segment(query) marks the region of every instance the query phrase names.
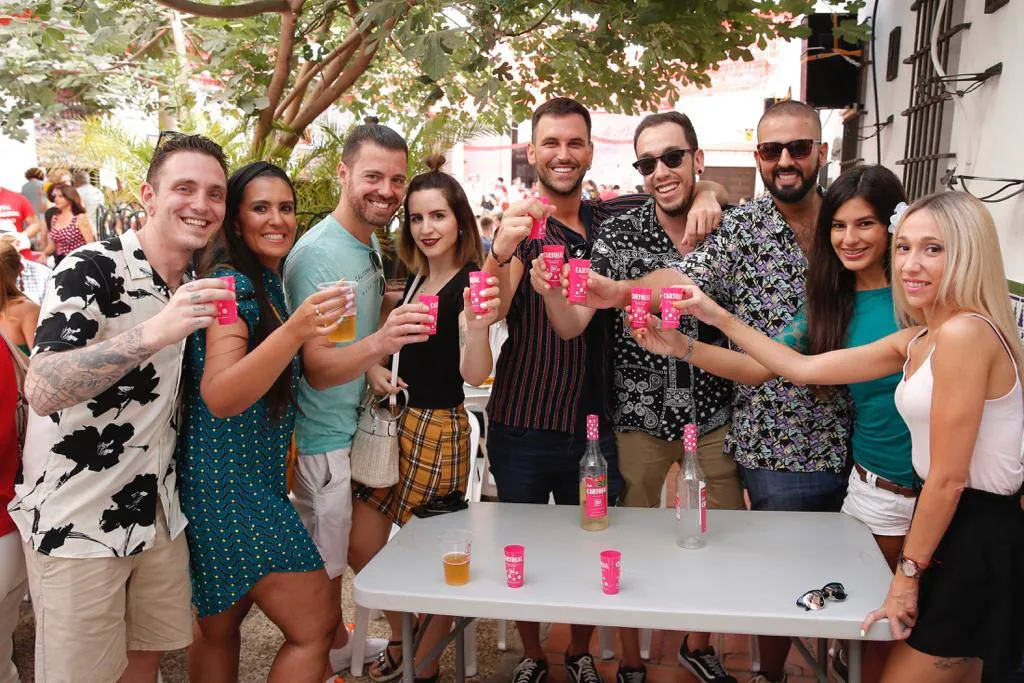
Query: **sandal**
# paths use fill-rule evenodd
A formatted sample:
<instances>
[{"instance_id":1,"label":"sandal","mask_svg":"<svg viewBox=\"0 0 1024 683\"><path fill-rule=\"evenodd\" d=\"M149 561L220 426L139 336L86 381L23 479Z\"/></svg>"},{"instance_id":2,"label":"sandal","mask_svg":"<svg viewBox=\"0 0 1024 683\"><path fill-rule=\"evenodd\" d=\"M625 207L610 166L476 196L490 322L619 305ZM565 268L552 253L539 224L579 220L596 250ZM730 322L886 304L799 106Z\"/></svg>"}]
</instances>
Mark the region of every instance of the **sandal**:
<instances>
[{"instance_id":1,"label":"sandal","mask_svg":"<svg viewBox=\"0 0 1024 683\"><path fill-rule=\"evenodd\" d=\"M401 647L403 643L401 640L389 640L387 646L380 652L376 661L369 667L368 674L370 679L378 683L384 683L399 678L402 674L403 658L401 652L396 660L391 653L391 648L396 647Z\"/></svg>"}]
</instances>

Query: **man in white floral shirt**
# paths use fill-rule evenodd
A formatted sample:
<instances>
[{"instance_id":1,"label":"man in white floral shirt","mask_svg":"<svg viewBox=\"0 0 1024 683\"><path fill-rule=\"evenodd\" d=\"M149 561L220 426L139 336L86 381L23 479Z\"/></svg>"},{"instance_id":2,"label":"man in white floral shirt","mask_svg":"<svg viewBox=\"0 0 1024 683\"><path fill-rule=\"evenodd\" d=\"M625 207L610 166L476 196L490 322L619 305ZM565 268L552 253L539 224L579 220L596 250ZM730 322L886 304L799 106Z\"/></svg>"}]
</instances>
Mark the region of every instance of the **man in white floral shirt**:
<instances>
[{"instance_id":1,"label":"man in white floral shirt","mask_svg":"<svg viewBox=\"0 0 1024 683\"><path fill-rule=\"evenodd\" d=\"M149 219L144 229L83 247L67 257L56 270L43 301L26 388L32 414L21 476L9 510L23 538L36 622L36 680L41 683L155 682L162 652L187 646L192 638L188 551L183 531L186 521L179 506L174 454L182 359L186 337L216 320L216 301L234 297L222 280L191 280L190 259L221 227L225 211L226 167L221 148L204 137L162 133L141 192Z\"/></svg>"}]
</instances>

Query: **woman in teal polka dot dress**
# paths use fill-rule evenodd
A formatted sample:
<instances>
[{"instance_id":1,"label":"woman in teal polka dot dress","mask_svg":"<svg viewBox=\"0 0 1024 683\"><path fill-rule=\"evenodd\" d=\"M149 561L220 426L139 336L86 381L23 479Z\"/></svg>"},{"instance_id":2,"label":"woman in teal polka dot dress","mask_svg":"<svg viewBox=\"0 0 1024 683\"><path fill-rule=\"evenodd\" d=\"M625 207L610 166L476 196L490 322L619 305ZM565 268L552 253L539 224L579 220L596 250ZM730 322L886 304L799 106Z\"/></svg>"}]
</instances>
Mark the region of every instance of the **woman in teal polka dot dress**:
<instances>
[{"instance_id":1,"label":"woman in teal polka dot dress","mask_svg":"<svg viewBox=\"0 0 1024 683\"><path fill-rule=\"evenodd\" d=\"M222 240L207 248L201 259L211 277L234 276L238 316L236 322L214 324L192 336L187 353L185 384L185 416L179 447L181 502L189 523L186 529L190 550L193 600L198 616L194 642L188 654L192 681L237 680L240 624L254 602L284 632L285 642L276 658L268 680L319 683L331 640L340 618L339 598L313 542L288 499L286 488L286 460L296 413L293 396L299 373L297 353L304 341L333 331L343 310L353 304L352 297L339 287L312 294L289 319L279 275L280 265L295 240L295 193L284 171L270 164L258 161L239 170L229 179Z\"/></svg>"}]
</instances>

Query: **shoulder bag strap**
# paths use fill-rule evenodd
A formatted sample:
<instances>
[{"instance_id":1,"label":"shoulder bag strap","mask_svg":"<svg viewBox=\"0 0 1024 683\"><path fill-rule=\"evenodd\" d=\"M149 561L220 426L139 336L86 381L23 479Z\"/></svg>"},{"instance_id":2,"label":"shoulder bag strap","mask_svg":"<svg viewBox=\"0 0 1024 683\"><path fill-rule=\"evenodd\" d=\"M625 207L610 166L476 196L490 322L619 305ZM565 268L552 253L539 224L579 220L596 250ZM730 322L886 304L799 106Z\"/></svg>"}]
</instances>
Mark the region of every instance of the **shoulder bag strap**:
<instances>
[{"instance_id":1,"label":"shoulder bag strap","mask_svg":"<svg viewBox=\"0 0 1024 683\"><path fill-rule=\"evenodd\" d=\"M408 304L418 287L422 277L418 271L403 301L403 305ZM397 351L393 356L391 371L392 385L394 386L396 382L400 351ZM389 399L389 406L394 407L397 403L397 394L390 394Z\"/></svg>"}]
</instances>

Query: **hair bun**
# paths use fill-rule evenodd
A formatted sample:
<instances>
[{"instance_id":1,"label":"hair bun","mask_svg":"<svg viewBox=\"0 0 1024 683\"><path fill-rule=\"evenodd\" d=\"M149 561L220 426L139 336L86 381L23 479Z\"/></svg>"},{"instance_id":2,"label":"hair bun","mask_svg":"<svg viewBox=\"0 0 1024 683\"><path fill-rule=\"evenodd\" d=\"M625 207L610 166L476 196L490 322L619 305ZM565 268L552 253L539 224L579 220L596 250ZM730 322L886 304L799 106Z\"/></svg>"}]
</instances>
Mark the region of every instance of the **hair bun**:
<instances>
[{"instance_id":1,"label":"hair bun","mask_svg":"<svg viewBox=\"0 0 1024 683\"><path fill-rule=\"evenodd\" d=\"M438 172L444 166L446 159L444 155L439 152L434 152L427 155L424 159L425 164L431 172Z\"/></svg>"},{"instance_id":2,"label":"hair bun","mask_svg":"<svg viewBox=\"0 0 1024 683\"><path fill-rule=\"evenodd\" d=\"M364 125L379 125L380 121L378 117L374 116L368 116L364 118Z\"/></svg>"}]
</instances>

